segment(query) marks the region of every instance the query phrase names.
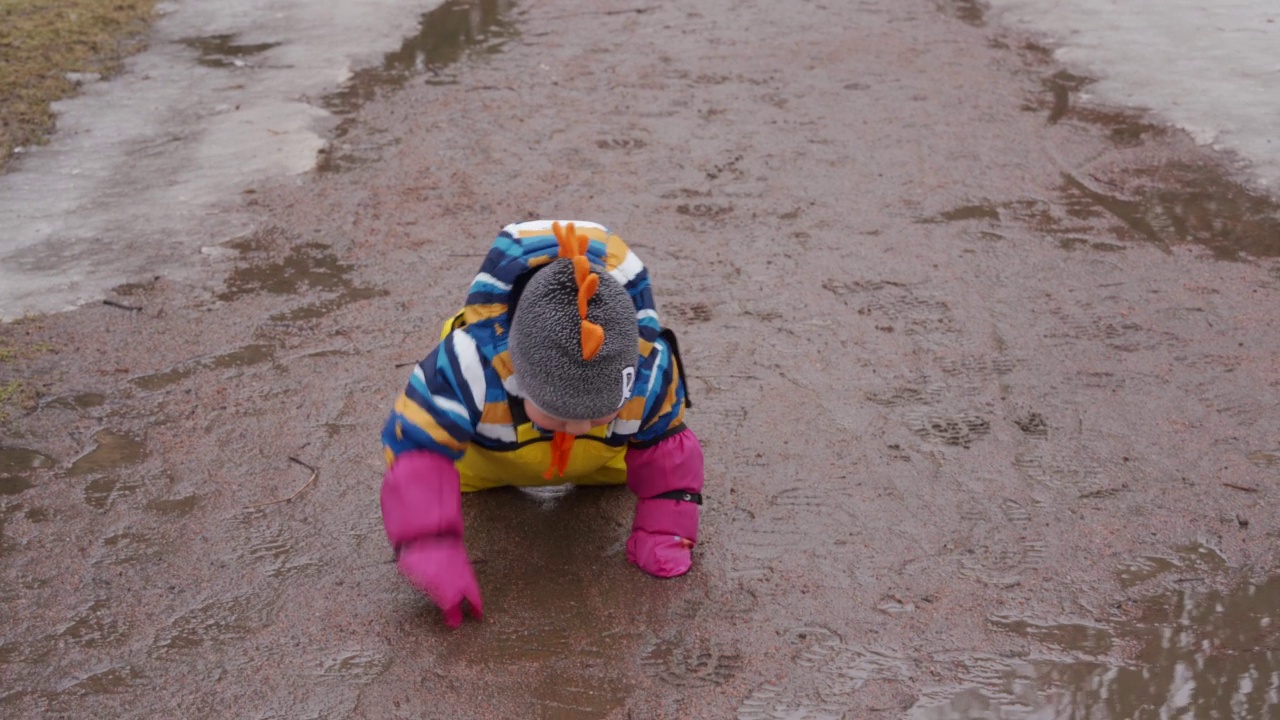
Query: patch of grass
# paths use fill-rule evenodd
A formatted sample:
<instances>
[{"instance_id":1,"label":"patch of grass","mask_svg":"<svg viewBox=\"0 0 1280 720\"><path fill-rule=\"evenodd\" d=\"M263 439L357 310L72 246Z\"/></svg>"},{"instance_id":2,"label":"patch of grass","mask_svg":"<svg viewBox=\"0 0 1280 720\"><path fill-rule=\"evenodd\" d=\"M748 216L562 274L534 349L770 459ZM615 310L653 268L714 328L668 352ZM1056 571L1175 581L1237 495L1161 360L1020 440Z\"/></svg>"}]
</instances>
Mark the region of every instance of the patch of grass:
<instances>
[{"instance_id":1,"label":"patch of grass","mask_svg":"<svg viewBox=\"0 0 1280 720\"><path fill-rule=\"evenodd\" d=\"M0 385L0 423L8 422L11 418L9 411L10 407L15 407L24 412L31 410L35 407L39 399L39 392L23 381L15 379Z\"/></svg>"},{"instance_id":2,"label":"patch of grass","mask_svg":"<svg viewBox=\"0 0 1280 720\"><path fill-rule=\"evenodd\" d=\"M55 117L50 106L52 102L74 93L76 85L65 77L67 72L97 73L106 77L118 72L125 57L145 47L144 34L157 0L0 0L0 172L5 169L16 147L45 143L54 125Z\"/></svg>"}]
</instances>

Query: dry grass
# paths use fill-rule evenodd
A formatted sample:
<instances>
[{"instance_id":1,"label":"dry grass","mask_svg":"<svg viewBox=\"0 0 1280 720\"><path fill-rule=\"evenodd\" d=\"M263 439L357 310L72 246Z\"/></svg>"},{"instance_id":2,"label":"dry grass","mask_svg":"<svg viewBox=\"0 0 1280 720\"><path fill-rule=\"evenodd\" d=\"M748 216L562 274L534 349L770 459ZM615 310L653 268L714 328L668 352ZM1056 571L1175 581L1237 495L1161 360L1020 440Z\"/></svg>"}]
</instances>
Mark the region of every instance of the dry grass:
<instances>
[{"instance_id":1,"label":"dry grass","mask_svg":"<svg viewBox=\"0 0 1280 720\"><path fill-rule=\"evenodd\" d=\"M49 104L75 92L75 84L64 76L67 72L94 73L109 76L119 71L124 58L144 48L144 34L156 0L0 0L0 172L12 157L14 148L44 143L53 128L55 118Z\"/></svg>"}]
</instances>

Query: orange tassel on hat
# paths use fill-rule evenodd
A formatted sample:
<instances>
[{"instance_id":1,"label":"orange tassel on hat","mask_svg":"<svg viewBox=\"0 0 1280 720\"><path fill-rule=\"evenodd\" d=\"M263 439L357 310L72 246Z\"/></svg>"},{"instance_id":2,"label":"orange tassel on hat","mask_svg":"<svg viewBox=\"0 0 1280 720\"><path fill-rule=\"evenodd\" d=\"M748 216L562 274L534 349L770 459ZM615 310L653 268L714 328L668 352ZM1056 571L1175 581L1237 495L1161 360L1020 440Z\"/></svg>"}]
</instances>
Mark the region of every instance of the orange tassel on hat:
<instances>
[{"instance_id":1,"label":"orange tassel on hat","mask_svg":"<svg viewBox=\"0 0 1280 720\"><path fill-rule=\"evenodd\" d=\"M563 227L556 221L552 227L559 246L558 257L569 258L573 262L576 281L578 285L578 308L581 321L581 342L583 359L588 361L594 358L603 346L604 332L601 326L587 319L588 302L595 294L599 285L599 277L591 271L590 262L586 255L590 240L587 236L577 233L573 223L568 223Z\"/></svg>"},{"instance_id":2,"label":"orange tassel on hat","mask_svg":"<svg viewBox=\"0 0 1280 720\"><path fill-rule=\"evenodd\" d=\"M578 234L572 222L562 227L559 222L554 222L551 227L559 245L558 257L570 259L573 263L575 279L578 286L577 302L581 323L581 344L583 360L590 361L600 352L604 342L604 330L600 325L587 319L589 301L599 288L599 276L593 273L586 254L590 241L586 235ZM575 436L569 433L556 432L551 442L551 463L542 476L549 480L556 476L563 477L568 465Z\"/></svg>"},{"instance_id":3,"label":"orange tassel on hat","mask_svg":"<svg viewBox=\"0 0 1280 720\"><path fill-rule=\"evenodd\" d=\"M551 458L550 465L543 474L543 478L549 480L557 475L563 477L568 465L570 454L576 438L573 434L562 432L556 432L551 442Z\"/></svg>"}]
</instances>

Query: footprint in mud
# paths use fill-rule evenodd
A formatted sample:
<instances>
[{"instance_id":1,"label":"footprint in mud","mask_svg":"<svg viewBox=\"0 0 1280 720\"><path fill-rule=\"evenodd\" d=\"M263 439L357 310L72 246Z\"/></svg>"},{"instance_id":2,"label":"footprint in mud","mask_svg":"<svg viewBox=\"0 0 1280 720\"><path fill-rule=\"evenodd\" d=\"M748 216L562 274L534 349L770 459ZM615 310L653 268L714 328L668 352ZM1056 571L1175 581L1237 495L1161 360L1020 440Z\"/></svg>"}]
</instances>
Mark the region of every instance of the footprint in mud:
<instances>
[{"instance_id":1,"label":"footprint in mud","mask_svg":"<svg viewBox=\"0 0 1280 720\"><path fill-rule=\"evenodd\" d=\"M699 302L691 304L673 304L667 305L665 309L680 320L686 323L697 323L708 322L714 318L714 314L712 309L708 304Z\"/></svg>"},{"instance_id":2,"label":"footprint in mud","mask_svg":"<svg viewBox=\"0 0 1280 720\"><path fill-rule=\"evenodd\" d=\"M275 523L264 524L260 521L260 516L245 516L240 532L242 539L237 553L250 564L260 567L269 577L282 578L319 567L319 562L299 558L297 554L298 537L291 537L288 529Z\"/></svg>"},{"instance_id":3,"label":"footprint in mud","mask_svg":"<svg viewBox=\"0 0 1280 720\"><path fill-rule=\"evenodd\" d=\"M830 566L823 562L834 558L843 561L845 557L844 547L860 527L853 513L848 510L838 492L818 487L805 487L787 488L773 497L769 507L756 514L739 508L730 514L730 530L735 536L732 548L734 559L731 576L737 579L761 579L773 575L772 562L782 556ZM838 577L831 576L829 581L838 581Z\"/></svg>"},{"instance_id":4,"label":"footprint in mud","mask_svg":"<svg viewBox=\"0 0 1280 720\"><path fill-rule=\"evenodd\" d=\"M632 138L612 138L597 141L596 145L599 149L606 150L625 150L642 149L648 144L643 140Z\"/></svg>"},{"instance_id":5,"label":"footprint in mud","mask_svg":"<svg viewBox=\"0 0 1280 720\"><path fill-rule=\"evenodd\" d=\"M837 296L849 298L866 294L871 295L858 304L856 311L859 315L886 318L891 323L876 326L887 331L900 331L913 336L926 336L942 333L952 333L955 329L955 322L948 301L914 291L904 283L885 281L847 281L832 279L823 283L823 287Z\"/></svg>"},{"instance_id":6,"label":"footprint in mud","mask_svg":"<svg viewBox=\"0 0 1280 720\"><path fill-rule=\"evenodd\" d=\"M1120 349L1138 349L1139 345L1135 344L1137 334L1143 331L1143 327L1137 323L1122 318L1093 315L1082 317L1059 308L1052 308L1048 314L1058 322L1057 328L1049 331L1044 337L1101 342Z\"/></svg>"},{"instance_id":7,"label":"footprint in mud","mask_svg":"<svg viewBox=\"0 0 1280 720\"><path fill-rule=\"evenodd\" d=\"M720 685L735 676L741 667L741 657L734 648L727 647L716 641L708 641L686 636L682 638L660 641L646 651L641 660L641 666L647 674L677 688L699 688Z\"/></svg>"},{"instance_id":8,"label":"footprint in mud","mask_svg":"<svg viewBox=\"0 0 1280 720\"><path fill-rule=\"evenodd\" d=\"M1013 464L1025 477L1050 489L1078 498L1091 495L1107 489L1101 465L1090 458L1082 448L1045 447L1019 452L1014 457Z\"/></svg>"},{"instance_id":9,"label":"footprint in mud","mask_svg":"<svg viewBox=\"0 0 1280 720\"><path fill-rule=\"evenodd\" d=\"M1006 497L993 505L973 504L961 510L960 518L969 527L964 537L955 541L955 556L960 566L961 575L996 587L1011 587L1020 583L1024 574L1043 565L1047 545L1031 527L1032 515L1030 508L1015 500Z\"/></svg>"},{"instance_id":10,"label":"footprint in mud","mask_svg":"<svg viewBox=\"0 0 1280 720\"><path fill-rule=\"evenodd\" d=\"M696 203L692 204L681 204L676 207L676 212L682 215L696 218L709 219L719 219L731 214L734 210L734 206L711 203Z\"/></svg>"},{"instance_id":11,"label":"footprint in mud","mask_svg":"<svg viewBox=\"0 0 1280 720\"><path fill-rule=\"evenodd\" d=\"M153 646L153 651L196 650L205 647L242 639L270 625L276 614L276 600L251 594L225 598L213 598L175 618L168 627L159 633Z\"/></svg>"},{"instance_id":12,"label":"footprint in mud","mask_svg":"<svg viewBox=\"0 0 1280 720\"><path fill-rule=\"evenodd\" d=\"M67 475L71 477L79 477L92 474L105 473L142 462L147 456L145 445L129 435L109 430L100 430L93 435L95 445L93 449L76 459L68 470Z\"/></svg>"},{"instance_id":13,"label":"footprint in mud","mask_svg":"<svg viewBox=\"0 0 1280 720\"><path fill-rule=\"evenodd\" d=\"M971 413L963 412L952 414L912 412L906 418L908 425L914 434L926 440L947 445L970 448L974 442L988 434L990 430L990 423L985 419Z\"/></svg>"},{"instance_id":14,"label":"footprint in mud","mask_svg":"<svg viewBox=\"0 0 1280 720\"><path fill-rule=\"evenodd\" d=\"M1245 426L1249 427L1274 416L1274 401L1266 394L1261 394L1256 391L1230 391L1213 393L1198 398L1199 402L1208 409L1223 415Z\"/></svg>"},{"instance_id":15,"label":"footprint in mud","mask_svg":"<svg viewBox=\"0 0 1280 720\"><path fill-rule=\"evenodd\" d=\"M822 282L822 287L833 294L840 297L865 293L878 292L890 287L905 288L905 283L893 281L861 280L848 281L834 278L830 278Z\"/></svg>"},{"instance_id":16,"label":"footprint in mud","mask_svg":"<svg viewBox=\"0 0 1280 720\"><path fill-rule=\"evenodd\" d=\"M873 403L885 407L898 407L916 405L934 405L942 399L946 389L946 385L942 383L931 383L923 378L915 381L879 390L864 392L864 397Z\"/></svg>"},{"instance_id":17,"label":"footprint in mud","mask_svg":"<svg viewBox=\"0 0 1280 720\"><path fill-rule=\"evenodd\" d=\"M1000 355L991 356L975 355L967 355L957 358L946 358L941 361L941 370L950 377L961 392L968 395L978 395L986 391L1002 377L1014 371L1018 364L1011 358Z\"/></svg>"},{"instance_id":18,"label":"footprint in mud","mask_svg":"<svg viewBox=\"0 0 1280 720\"><path fill-rule=\"evenodd\" d=\"M869 682L880 680L900 681L909 679L915 672L914 664L897 653L881 648L845 643L838 634L824 627L809 626L791 629L787 634L787 642L796 648L793 663L805 672L786 672L787 682L766 682L754 689L740 704L736 716L740 720L789 720L793 718L842 720L853 705L853 696Z\"/></svg>"},{"instance_id":19,"label":"footprint in mud","mask_svg":"<svg viewBox=\"0 0 1280 720\"><path fill-rule=\"evenodd\" d=\"M1046 439L1049 434L1049 427L1043 415L1037 412L1031 411L1015 418L1014 423L1024 434L1034 439Z\"/></svg>"}]
</instances>

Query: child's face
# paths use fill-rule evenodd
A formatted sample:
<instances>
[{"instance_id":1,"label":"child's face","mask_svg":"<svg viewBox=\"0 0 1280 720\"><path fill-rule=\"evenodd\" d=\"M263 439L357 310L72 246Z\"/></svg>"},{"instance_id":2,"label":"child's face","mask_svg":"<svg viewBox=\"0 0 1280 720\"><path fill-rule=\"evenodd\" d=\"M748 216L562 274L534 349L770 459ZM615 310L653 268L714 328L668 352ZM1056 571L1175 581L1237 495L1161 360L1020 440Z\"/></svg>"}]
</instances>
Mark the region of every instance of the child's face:
<instances>
[{"instance_id":1,"label":"child's face","mask_svg":"<svg viewBox=\"0 0 1280 720\"><path fill-rule=\"evenodd\" d=\"M545 412L539 408L532 402L526 399L525 404L526 413L531 421L543 428L555 432L562 432L580 436L594 428L608 424L617 416L618 412L600 418L585 420L568 420L556 417Z\"/></svg>"}]
</instances>

